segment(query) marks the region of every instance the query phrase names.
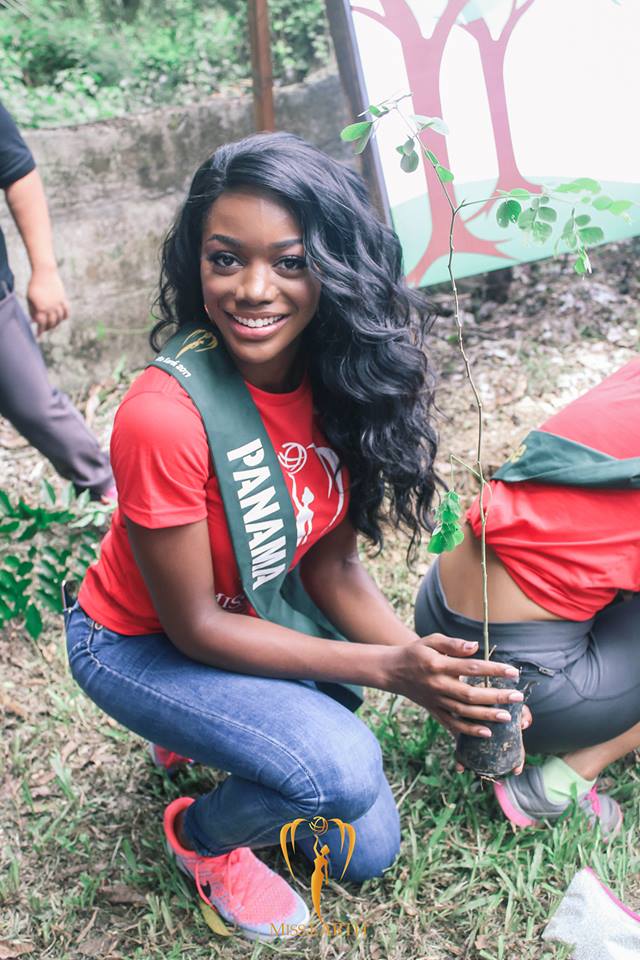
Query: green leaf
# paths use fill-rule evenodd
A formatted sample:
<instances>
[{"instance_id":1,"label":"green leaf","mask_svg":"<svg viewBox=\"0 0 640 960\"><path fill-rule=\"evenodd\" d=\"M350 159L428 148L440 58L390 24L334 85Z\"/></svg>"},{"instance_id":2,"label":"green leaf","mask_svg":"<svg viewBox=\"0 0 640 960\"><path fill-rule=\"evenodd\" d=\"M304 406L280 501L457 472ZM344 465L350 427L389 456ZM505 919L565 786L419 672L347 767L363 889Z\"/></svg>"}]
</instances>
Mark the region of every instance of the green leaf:
<instances>
[{"instance_id":1,"label":"green leaf","mask_svg":"<svg viewBox=\"0 0 640 960\"><path fill-rule=\"evenodd\" d=\"M20 520L13 520L1 525L0 526L0 534L8 534L14 532L20 525Z\"/></svg>"},{"instance_id":2,"label":"green leaf","mask_svg":"<svg viewBox=\"0 0 640 960\"><path fill-rule=\"evenodd\" d=\"M516 198L521 198L525 199L530 197L532 195L530 191L520 188L515 188L510 190L508 196Z\"/></svg>"},{"instance_id":3,"label":"green leaf","mask_svg":"<svg viewBox=\"0 0 640 960\"><path fill-rule=\"evenodd\" d=\"M379 117L383 115L383 111L375 105L371 104L367 106L367 111L371 113L375 118Z\"/></svg>"},{"instance_id":4,"label":"green leaf","mask_svg":"<svg viewBox=\"0 0 640 960\"><path fill-rule=\"evenodd\" d=\"M405 156L415 152L414 139L411 137L409 137L402 146L402 152Z\"/></svg>"},{"instance_id":5,"label":"green leaf","mask_svg":"<svg viewBox=\"0 0 640 960\"><path fill-rule=\"evenodd\" d=\"M442 517L447 510L453 514L456 519L460 517L462 513L462 509L460 497L454 490L448 490L443 497L436 513L436 520Z\"/></svg>"},{"instance_id":6,"label":"green leaf","mask_svg":"<svg viewBox=\"0 0 640 960\"><path fill-rule=\"evenodd\" d=\"M557 192L580 192L585 191L593 193L599 193L601 190L601 186L596 180L589 178L580 178L564 184L561 184L555 188Z\"/></svg>"},{"instance_id":7,"label":"green leaf","mask_svg":"<svg viewBox=\"0 0 640 960\"><path fill-rule=\"evenodd\" d=\"M427 157L433 165L439 165L439 163L438 159L435 154L431 151L429 150L425 150L425 153Z\"/></svg>"},{"instance_id":8,"label":"green leaf","mask_svg":"<svg viewBox=\"0 0 640 960\"><path fill-rule=\"evenodd\" d=\"M7 567L14 569L19 569L21 562L20 558L14 555L8 555L3 558L3 564Z\"/></svg>"},{"instance_id":9,"label":"green leaf","mask_svg":"<svg viewBox=\"0 0 640 960\"><path fill-rule=\"evenodd\" d=\"M428 552L439 554L447 550L446 540L441 531L435 531L431 537L427 545Z\"/></svg>"},{"instance_id":10,"label":"green leaf","mask_svg":"<svg viewBox=\"0 0 640 960\"><path fill-rule=\"evenodd\" d=\"M593 226L579 229L578 233L580 238L584 244L594 244L602 242L604 239L604 231L599 227Z\"/></svg>"},{"instance_id":11,"label":"green leaf","mask_svg":"<svg viewBox=\"0 0 640 960\"><path fill-rule=\"evenodd\" d=\"M582 275L586 274L587 270L587 262L582 252L576 261L574 265L574 270L578 275Z\"/></svg>"},{"instance_id":12,"label":"green leaf","mask_svg":"<svg viewBox=\"0 0 640 960\"><path fill-rule=\"evenodd\" d=\"M30 561L25 561L21 563L17 569L18 576L22 577L33 570L34 563Z\"/></svg>"},{"instance_id":13,"label":"green leaf","mask_svg":"<svg viewBox=\"0 0 640 960\"><path fill-rule=\"evenodd\" d=\"M87 514L70 524L69 525L70 528L82 528L87 526L93 522L93 514Z\"/></svg>"},{"instance_id":14,"label":"green leaf","mask_svg":"<svg viewBox=\"0 0 640 960\"><path fill-rule=\"evenodd\" d=\"M530 209L526 209L519 215L517 223L519 228L525 230L529 229L535 220L536 214L534 210Z\"/></svg>"},{"instance_id":15,"label":"green leaf","mask_svg":"<svg viewBox=\"0 0 640 960\"><path fill-rule=\"evenodd\" d=\"M438 163L435 168L438 177L442 183L450 182L454 180L454 174L449 170L440 164Z\"/></svg>"},{"instance_id":16,"label":"green leaf","mask_svg":"<svg viewBox=\"0 0 640 960\"><path fill-rule=\"evenodd\" d=\"M548 223L554 223L557 219L557 213L555 209L551 207L547 206L540 206L538 210L538 215L541 220Z\"/></svg>"},{"instance_id":17,"label":"green leaf","mask_svg":"<svg viewBox=\"0 0 640 960\"><path fill-rule=\"evenodd\" d=\"M624 213L633 205L632 201L626 200L619 200L612 202L609 208L609 212L615 215L619 215Z\"/></svg>"},{"instance_id":18,"label":"green leaf","mask_svg":"<svg viewBox=\"0 0 640 960\"><path fill-rule=\"evenodd\" d=\"M53 507L56 503L56 494L54 489L49 480L43 479L41 483L41 499Z\"/></svg>"},{"instance_id":19,"label":"green leaf","mask_svg":"<svg viewBox=\"0 0 640 960\"><path fill-rule=\"evenodd\" d=\"M349 142L355 141L365 136L371 131L373 125L373 121L363 121L349 125L342 130L340 134L341 140Z\"/></svg>"},{"instance_id":20,"label":"green leaf","mask_svg":"<svg viewBox=\"0 0 640 960\"><path fill-rule=\"evenodd\" d=\"M37 607L31 602L27 607L25 613L25 626L27 631L34 640L37 640L42 631L43 627L41 616Z\"/></svg>"},{"instance_id":21,"label":"green leaf","mask_svg":"<svg viewBox=\"0 0 640 960\"><path fill-rule=\"evenodd\" d=\"M72 483L70 481L63 491L62 495L63 505L68 508L72 505L73 501L75 498L75 491Z\"/></svg>"},{"instance_id":22,"label":"green leaf","mask_svg":"<svg viewBox=\"0 0 640 960\"><path fill-rule=\"evenodd\" d=\"M373 125L369 129L361 138L354 142L356 147L355 154L358 155L362 153L366 147L371 137L373 130Z\"/></svg>"},{"instance_id":23,"label":"green leaf","mask_svg":"<svg viewBox=\"0 0 640 960\"><path fill-rule=\"evenodd\" d=\"M413 115L412 119L417 123L419 131L421 130L429 128L444 136L448 135L449 129L445 122L441 118L435 117L430 117L419 115Z\"/></svg>"},{"instance_id":24,"label":"green leaf","mask_svg":"<svg viewBox=\"0 0 640 960\"><path fill-rule=\"evenodd\" d=\"M8 571L0 568L0 585L9 591L14 592L18 590L16 578Z\"/></svg>"},{"instance_id":25,"label":"green leaf","mask_svg":"<svg viewBox=\"0 0 640 960\"><path fill-rule=\"evenodd\" d=\"M406 154L402 157L400 165L403 171L410 173L416 170L419 165L419 157L415 149L412 153Z\"/></svg>"},{"instance_id":26,"label":"green leaf","mask_svg":"<svg viewBox=\"0 0 640 960\"><path fill-rule=\"evenodd\" d=\"M31 539L35 536L38 531L38 526L35 522L29 526L25 528L17 539L18 542L22 542Z\"/></svg>"},{"instance_id":27,"label":"green leaf","mask_svg":"<svg viewBox=\"0 0 640 960\"><path fill-rule=\"evenodd\" d=\"M613 202L612 198L604 195L594 198L593 205L594 209L600 210L604 210L610 208Z\"/></svg>"},{"instance_id":28,"label":"green leaf","mask_svg":"<svg viewBox=\"0 0 640 960\"><path fill-rule=\"evenodd\" d=\"M0 490L0 508L4 514L8 516L12 516L13 512L10 501L8 496L4 490Z\"/></svg>"},{"instance_id":29,"label":"green leaf","mask_svg":"<svg viewBox=\"0 0 640 960\"><path fill-rule=\"evenodd\" d=\"M57 614L61 613L61 601L43 590L37 590L36 595L50 611Z\"/></svg>"},{"instance_id":30,"label":"green leaf","mask_svg":"<svg viewBox=\"0 0 640 960\"><path fill-rule=\"evenodd\" d=\"M549 239L552 233L552 228L550 224L538 221L533 224L532 231L532 235L535 242L544 243Z\"/></svg>"},{"instance_id":31,"label":"green leaf","mask_svg":"<svg viewBox=\"0 0 640 960\"><path fill-rule=\"evenodd\" d=\"M501 203L496 212L496 218L500 227L504 228L508 227L510 223L517 223L522 209L520 204L516 199L511 199Z\"/></svg>"},{"instance_id":32,"label":"green leaf","mask_svg":"<svg viewBox=\"0 0 640 960\"><path fill-rule=\"evenodd\" d=\"M579 227L583 227L587 225L591 220L591 215L582 214L575 217L575 224Z\"/></svg>"}]
</instances>

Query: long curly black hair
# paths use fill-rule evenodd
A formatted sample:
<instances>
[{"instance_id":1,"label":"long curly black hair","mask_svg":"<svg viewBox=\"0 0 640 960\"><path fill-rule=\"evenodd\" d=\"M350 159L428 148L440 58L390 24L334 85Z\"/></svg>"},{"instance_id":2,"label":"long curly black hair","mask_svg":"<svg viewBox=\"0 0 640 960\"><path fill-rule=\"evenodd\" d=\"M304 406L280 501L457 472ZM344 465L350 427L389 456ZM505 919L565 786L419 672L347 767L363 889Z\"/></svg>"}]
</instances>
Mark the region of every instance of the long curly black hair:
<instances>
[{"instance_id":1,"label":"long curly black hair","mask_svg":"<svg viewBox=\"0 0 640 960\"><path fill-rule=\"evenodd\" d=\"M433 466L437 440L431 417L433 384L424 343L430 324L430 307L424 295L407 287L403 281L401 245L395 233L380 221L371 206L363 180L353 171L291 133L256 134L220 147L196 171L187 198L163 244L160 290L156 303L158 321L151 332L151 346L159 351L161 331L205 318L200 275L201 240L204 221L214 200L225 191L241 187L267 191L291 211L300 224L308 266L322 284L317 314L302 335L314 399L327 438L347 467L351 476L349 517L354 527L379 548L383 545L383 522L388 521L410 533L409 560L414 556L423 530L432 528L430 508L437 479Z\"/></svg>"}]
</instances>

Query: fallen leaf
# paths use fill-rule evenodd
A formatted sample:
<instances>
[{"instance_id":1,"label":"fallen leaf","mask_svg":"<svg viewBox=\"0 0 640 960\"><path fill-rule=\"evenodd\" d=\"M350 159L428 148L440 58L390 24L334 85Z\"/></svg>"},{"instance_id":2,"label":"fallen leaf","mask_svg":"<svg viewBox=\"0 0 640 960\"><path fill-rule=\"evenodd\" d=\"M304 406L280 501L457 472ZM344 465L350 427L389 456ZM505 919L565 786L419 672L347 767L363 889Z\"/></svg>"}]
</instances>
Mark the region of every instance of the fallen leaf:
<instances>
[{"instance_id":1,"label":"fallen leaf","mask_svg":"<svg viewBox=\"0 0 640 960\"><path fill-rule=\"evenodd\" d=\"M206 923L215 934L227 937L232 935L217 912L213 908L206 904L201 900L199 900L199 906Z\"/></svg>"},{"instance_id":2,"label":"fallen leaf","mask_svg":"<svg viewBox=\"0 0 640 960\"><path fill-rule=\"evenodd\" d=\"M123 883L114 883L116 884L102 886L99 891L111 904L137 904L146 905L147 901L146 897L137 891Z\"/></svg>"},{"instance_id":3,"label":"fallen leaf","mask_svg":"<svg viewBox=\"0 0 640 960\"><path fill-rule=\"evenodd\" d=\"M29 719L29 712L17 702L6 695L0 693L0 708L8 712L10 712L18 716L22 719Z\"/></svg>"},{"instance_id":4,"label":"fallen leaf","mask_svg":"<svg viewBox=\"0 0 640 960\"><path fill-rule=\"evenodd\" d=\"M100 958L100 960L106 960L117 942L108 936L101 936L88 939L77 945L77 951L84 956Z\"/></svg>"},{"instance_id":5,"label":"fallen leaf","mask_svg":"<svg viewBox=\"0 0 640 960\"><path fill-rule=\"evenodd\" d=\"M0 960L13 960L13 959L32 952L35 948L33 944L11 942L3 939L0 943Z\"/></svg>"}]
</instances>

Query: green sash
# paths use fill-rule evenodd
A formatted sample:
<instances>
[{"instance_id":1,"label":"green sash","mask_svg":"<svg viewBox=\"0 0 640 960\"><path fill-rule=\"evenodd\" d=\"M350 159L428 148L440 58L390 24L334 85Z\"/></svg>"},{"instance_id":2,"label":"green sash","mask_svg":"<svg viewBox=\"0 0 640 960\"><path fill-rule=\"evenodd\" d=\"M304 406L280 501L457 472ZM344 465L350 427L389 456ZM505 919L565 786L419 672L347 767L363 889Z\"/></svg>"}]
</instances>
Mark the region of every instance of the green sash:
<instances>
[{"instance_id":1,"label":"green sash","mask_svg":"<svg viewBox=\"0 0 640 960\"><path fill-rule=\"evenodd\" d=\"M617 459L585 445L542 431L535 430L530 432L520 446L491 478L507 482L534 481L550 484L598 488L640 488L640 457Z\"/></svg>"},{"instance_id":2,"label":"green sash","mask_svg":"<svg viewBox=\"0 0 640 960\"><path fill-rule=\"evenodd\" d=\"M304 590L298 567L288 572L296 549L297 535L295 514L277 456L254 402L226 349L210 327L192 323L180 329L164 346L161 354L150 364L173 375L191 398L199 412L205 428L243 589L250 603L261 618L309 635L329 639L346 640L330 623ZM318 687L354 712L363 701L362 687L356 685L318 681Z\"/></svg>"}]
</instances>

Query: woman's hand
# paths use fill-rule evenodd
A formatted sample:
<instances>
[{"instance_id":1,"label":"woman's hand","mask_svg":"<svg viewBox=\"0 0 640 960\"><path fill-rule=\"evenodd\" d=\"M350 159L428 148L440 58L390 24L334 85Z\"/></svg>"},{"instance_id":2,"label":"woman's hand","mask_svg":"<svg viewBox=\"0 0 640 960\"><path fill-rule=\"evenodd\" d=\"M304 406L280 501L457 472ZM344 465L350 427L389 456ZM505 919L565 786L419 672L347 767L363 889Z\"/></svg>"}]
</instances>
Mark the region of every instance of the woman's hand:
<instances>
[{"instance_id":1,"label":"woman's hand","mask_svg":"<svg viewBox=\"0 0 640 960\"><path fill-rule=\"evenodd\" d=\"M521 702L525 699L521 691L469 685L459 678L466 676L499 676L516 678L520 675L516 668L499 662L469 659L477 651L477 643L450 638L440 634L433 634L389 651L389 673L387 689L407 697L425 708L454 735L461 733L490 738L491 732L481 721L505 722L511 719L507 711L496 709L495 704Z\"/></svg>"}]
</instances>

